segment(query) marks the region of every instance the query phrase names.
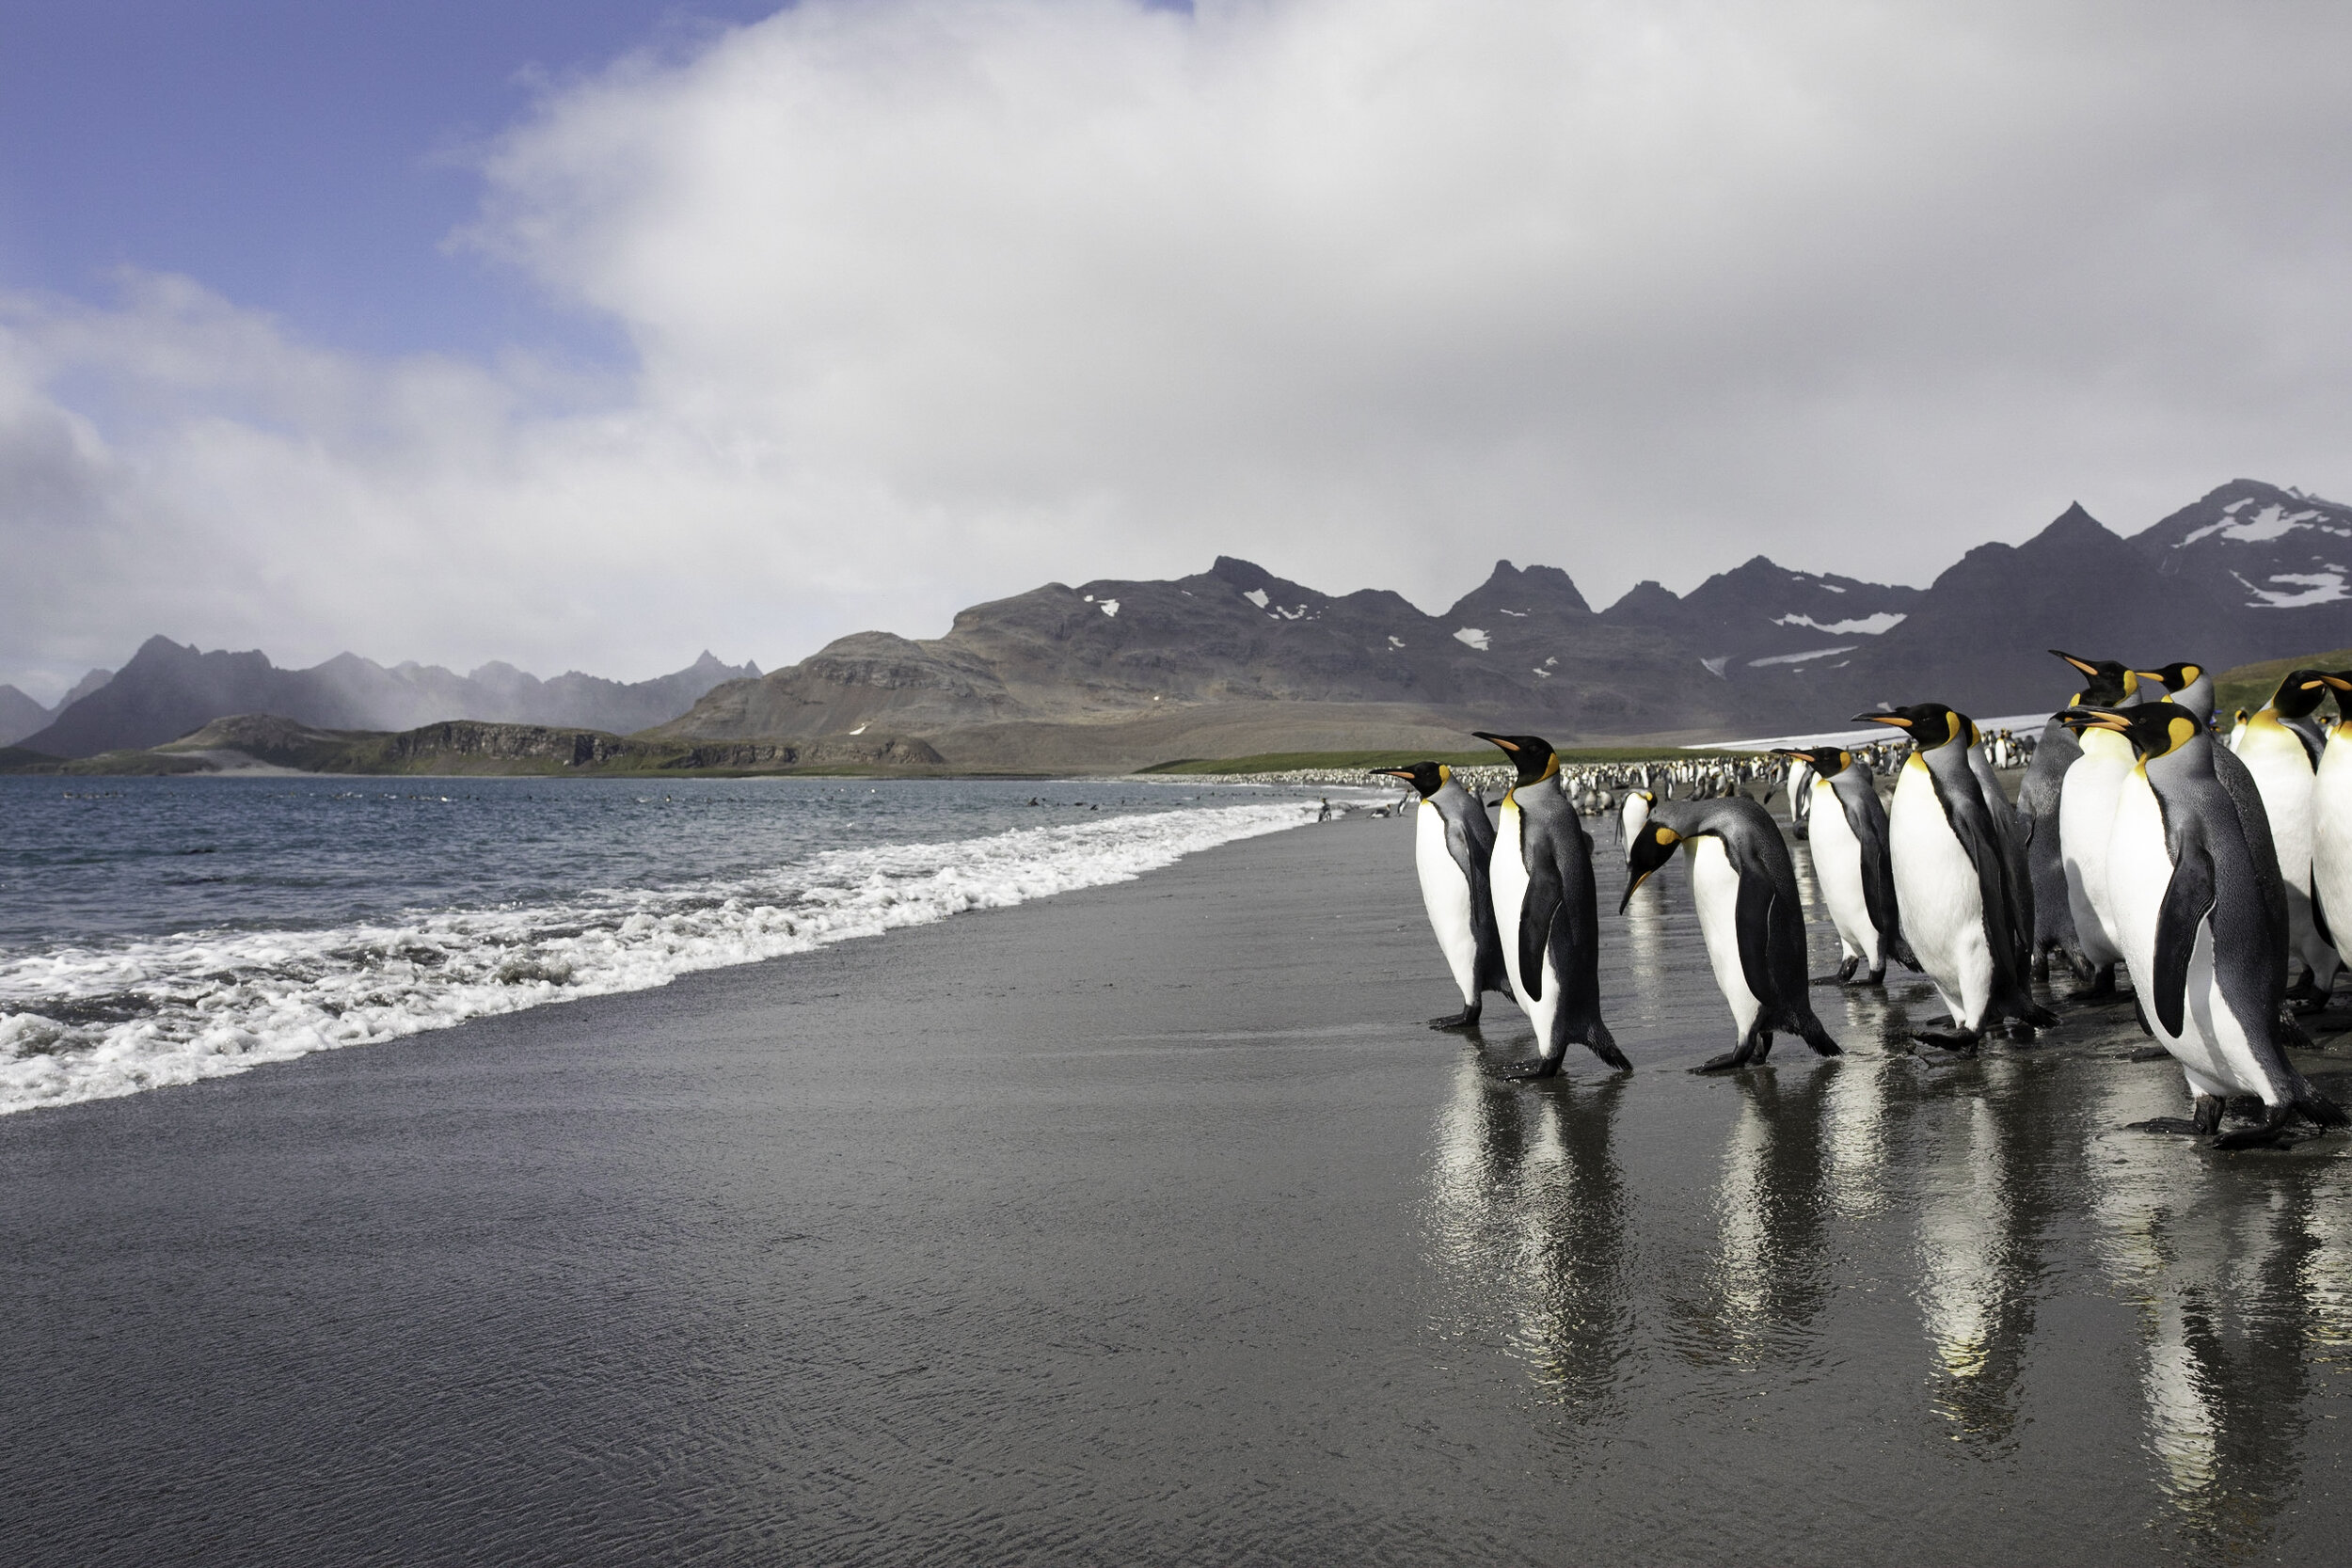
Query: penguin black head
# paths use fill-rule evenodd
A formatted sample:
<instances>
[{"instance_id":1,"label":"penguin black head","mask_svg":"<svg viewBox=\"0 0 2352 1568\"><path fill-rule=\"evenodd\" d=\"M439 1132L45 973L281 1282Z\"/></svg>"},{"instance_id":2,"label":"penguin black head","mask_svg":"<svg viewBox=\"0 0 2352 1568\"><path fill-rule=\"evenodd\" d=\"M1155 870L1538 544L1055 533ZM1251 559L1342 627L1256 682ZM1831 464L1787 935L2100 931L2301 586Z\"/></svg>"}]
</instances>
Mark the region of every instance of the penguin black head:
<instances>
[{"instance_id":1,"label":"penguin black head","mask_svg":"<svg viewBox=\"0 0 2352 1568\"><path fill-rule=\"evenodd\" d=\"M2076 732L2090 728L2107 729L2123 735L2143 762L2167 756L2205 733L2204 725L2193 715L2171 704L2153 704L2127 709L2074 706L2057 716Z\"/></svg>"},{"instance_id":2,"label":"penguin black head","mask_svg":"<svg viewBox=\"0 0 2352 1568\"><path fill-rule=\"evenodd\" d=\"M1806 761L1817 776L1826 779L1834 777L1851 765L1853 756L1850 751L1836 747L1820 747L1810 749L1776 749L1773 754Z\"/></svg>"},{"instance_id":3,"label":"penguin black head","mask_svg":"<svg viewBox=\"0 0 2352 1568\"><path fill-rule=\"evenodd\" d=\"M1556 774L1559 767L1556 752L1549 741L1534 736L1509 736L1482 732L1471 732L1475 736L1495 745L1510 756L1518 770L1515 787L1533 784Z\"/></svg>"},{"instance_id":4,"label":"penguin black head","mask_svg":"<svg viewBox=\"0 0 2352 1568\"><path fill-rule=\"evenodd\" d=\"M2118 705L2137 692L2139 673L2118 660L2089 660L2052 648L2051 653L2073 666L2088 678L2085 689L2075 696L2071 705L2092 706L2109 706Z\"/></svg>"},{"instance_id":5,"label":"penguin black head","mask_svg":"<svg viewBox=\"0 0 2352 1568\"><path fill-rule=\"evenodd\" d=\"M1965 716L1939 703L1929 703L1854 716L1854 722L1880 722L1904 731L1919 751L1933 750L1958 737L1963 744L1973 743L1976 732L1973 722Z\"/></svg>"},{"instance_id":6,"label":"penguin black head","mask_svg":"<svg viewBox=\"0 0 2352 1568\"><path fill-rule=\"evenodd\" d=\"M2156 669L2133 672L2140 680L2160 682L2169 696L2185 690L2206 673L2202 666L2190 662L2176 662Z\"/></svg>"},{"instance_id":7,"label":"penguin black head","mask_svg":"<svg viewBox=\"0 0 2352 1568\"><path fill-rule=\"evenodd\" d=\"M1411 783L1417 789L1421 798L1425 800L1437 793L1451 777L1451 768L1439 763L1426 760L1395 768L1372 770L1375 775L1396 777Z\"/></svg>"},{"instance_id":8,"label":"penguin black head","mask_svg":"<svg viewBox=\"0 0 2352 1568\"><path fill-rule=\"evenodd\" d=\"M2336 700L2340 714L2352 720L2352 671L2322 673L2321 678Z\"/></svg>"},{"instance_id":9,"label":"penguin black head","mask_svg":"<svg viewBox=\"0 0 2352 1568\"><path fill-rule=\"evenodd\" d=\"M1627 853L1629 880L1620 903L1619 913L1624 914L1633 895L1647 879L1671 860L1674 848L1683 838L1677 832L1654 820L1645 822L1629 840Z\"/></svg>"},{"instance_id":10,"label":"penguin black head","mask_svg":"<svg viewBox=\"0 0 2352 1568\"><path fill-rule=\"evenodd\" d=\"M2315 670L2297 670L2289 673L2280 683L2269 705L2282 718L2304 718L2315 711L2330 691L2328 673Z\"/></svg>"}]
</instances>

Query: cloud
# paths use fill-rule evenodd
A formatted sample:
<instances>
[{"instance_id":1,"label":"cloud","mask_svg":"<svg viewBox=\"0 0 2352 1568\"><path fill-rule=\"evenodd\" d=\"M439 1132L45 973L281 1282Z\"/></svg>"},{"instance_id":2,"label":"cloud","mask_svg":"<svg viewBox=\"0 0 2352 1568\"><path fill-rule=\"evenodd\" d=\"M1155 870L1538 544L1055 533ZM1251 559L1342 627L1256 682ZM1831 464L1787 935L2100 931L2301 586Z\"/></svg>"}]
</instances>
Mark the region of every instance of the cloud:
<instances>
[{"instance_id":1,"label":"cloud","mask_svg":"<svg viewBox=\"0 0 2352 1568\"><path fill-rule=\"evenodd\" d=\"M681 59L641 57L554 92L485 159L484 211L463 244L622 328L637 361L604 378L519 363L362 362L319 354L184 281L139 278L114 308L17 301L0 352L0 481L81 542L39 604L13 587L0 665L103 623L112 641L64 659L100 661L147 627L321 655L339 649L651 673L704 644L772 662L864 624L935 635L954 607L1054 578L1175 574L1227 550L1334 590L1382 584L1441 605L1501 556L1562 563L1601 602L1645 576L1682 588L1760 549L1804 566L1918 581L1981 539L2025 535L2077 497L2118 526L2138 526L2236 473L2352 494L2337 411L2346 404L2348 102L2330 79L2352 25L2339 8L2090 5L1201 3L1190 16L1115 0L813 0Z\"/></svg>"}]
</instances>

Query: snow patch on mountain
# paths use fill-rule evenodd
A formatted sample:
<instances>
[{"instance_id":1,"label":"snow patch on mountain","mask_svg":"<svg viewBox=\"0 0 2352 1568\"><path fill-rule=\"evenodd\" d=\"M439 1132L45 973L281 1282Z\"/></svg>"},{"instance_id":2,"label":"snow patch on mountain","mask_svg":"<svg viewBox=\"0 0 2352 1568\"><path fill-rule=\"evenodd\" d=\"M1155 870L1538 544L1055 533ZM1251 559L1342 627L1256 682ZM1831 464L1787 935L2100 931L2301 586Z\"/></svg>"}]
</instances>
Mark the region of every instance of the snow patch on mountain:
<instances>
[{"instance_id":1,"label":"snow patch on mountain","mask_svg":"<svg viewBox=\"0 0 2352 1568\"><path fill-rule=\"evenodd\" d=\"M1829 635L1881 635L1908 618L1906 612L1880 611L1865 617L1828 623L1819 622L1806 615L1792 613L1776 617L1773 624L1786 626L1801 626Z\"/></svg>"},{"instance_id":2,"label":"snow patch on mountain","mask_svg":"<svg viewBox=\"0 0 2352 1568\"><path fill-rule=\"evenodd\" d=\"M1490 643L1489 633L1483 628L1464 627L1456 630L1453 635L1458 641L1478 651L1487 651Z\"/></svg>"}]
</instances>

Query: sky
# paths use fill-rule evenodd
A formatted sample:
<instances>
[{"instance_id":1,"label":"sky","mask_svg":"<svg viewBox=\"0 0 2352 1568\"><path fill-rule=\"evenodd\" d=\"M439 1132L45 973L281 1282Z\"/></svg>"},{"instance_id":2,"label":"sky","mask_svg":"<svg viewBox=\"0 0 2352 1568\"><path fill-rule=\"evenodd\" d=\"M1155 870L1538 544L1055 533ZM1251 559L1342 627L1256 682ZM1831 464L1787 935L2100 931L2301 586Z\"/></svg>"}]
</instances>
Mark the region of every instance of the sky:
<instances>
[{"instance_id":1,"label":"sky","mask_svg":"<svg viewBox=\"0 0 2352 1568\"><path fill-rule=\"evenodd\" d=\"M1503 559L1565 565L1597 605L1650 578L1681 591L1759 552L1795 567L1922 583L1979 542L2026 538L2074 500L2129 533L2236 476L2352 497L2352 8L2292 4L1354 0L466 0L320 6L275 0L0 0L0 676L45 701L154 633L306 665L336 654L644 678L712 651L772 668L857 628L939 636L958 608L1054 580L1182 576L1231 552L1329 593L1385 586L1441 609Z\"/></svg>"}]
</instances>

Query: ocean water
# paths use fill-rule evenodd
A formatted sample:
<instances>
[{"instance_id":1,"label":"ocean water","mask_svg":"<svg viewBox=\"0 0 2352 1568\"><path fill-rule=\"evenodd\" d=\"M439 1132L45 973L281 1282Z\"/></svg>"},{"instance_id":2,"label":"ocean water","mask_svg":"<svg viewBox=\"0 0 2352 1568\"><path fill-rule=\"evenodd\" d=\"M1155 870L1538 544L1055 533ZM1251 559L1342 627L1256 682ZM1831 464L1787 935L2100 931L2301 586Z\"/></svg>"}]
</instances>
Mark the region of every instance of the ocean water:
<instances>
[{"instance_id":1,"label":"ocean water","mask_svg":"<svg viewBox=\"0 0 2352 1568\"><path fill-rule=\"evenodd\" d=\"M1294 789L1088 781L340 779L0 779L0 1113L62 1104L226 1075L321 1050L374 1042L564 999L660 986L679 975L1132 878L1203 847L1299 825L1316 813L1316 795Z\"/></svg>"}]
</instances>

